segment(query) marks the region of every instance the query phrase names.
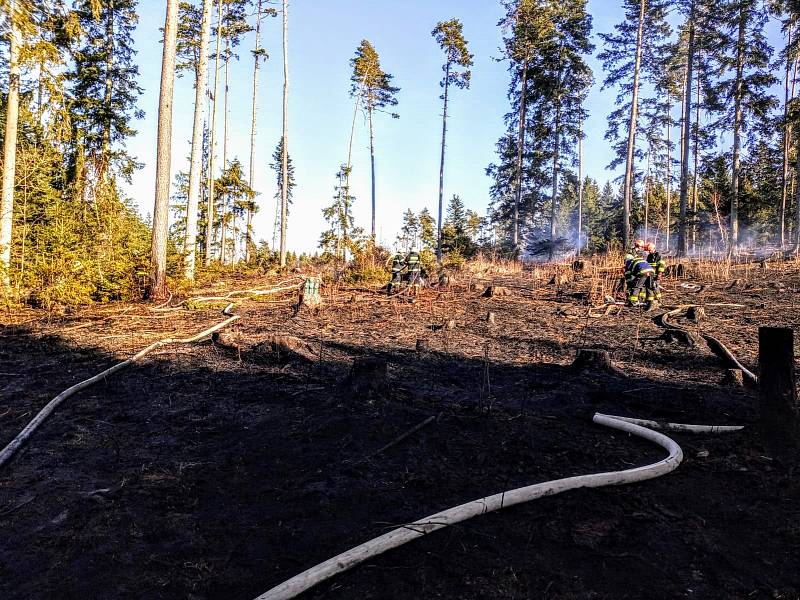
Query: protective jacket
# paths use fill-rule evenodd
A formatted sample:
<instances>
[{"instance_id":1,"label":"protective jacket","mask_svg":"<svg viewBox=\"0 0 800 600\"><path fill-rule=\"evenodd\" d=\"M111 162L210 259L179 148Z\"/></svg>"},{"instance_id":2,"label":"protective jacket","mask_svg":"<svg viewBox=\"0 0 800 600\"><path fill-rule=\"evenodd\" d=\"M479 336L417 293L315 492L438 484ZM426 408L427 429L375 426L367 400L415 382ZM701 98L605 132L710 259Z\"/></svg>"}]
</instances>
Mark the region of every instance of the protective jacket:
<instances>
[{"instance_id":1,"label":"protective jacket","mask_svg":"<svg viewBox=\"0 0 800 600\"><path fill-rule=\"evenodd\" d=\"M414 273L419 273L421 269L420 258L419 254L415 252L410 252L406 258L406 264L409 272Z\"/></svg>"},{"instance_id":2,"label":"protective jacket","mask_svg":"<svg viewBox=\"0 0 800 600\"><path fill-rule=\"evenodd\" d=\"M625 279L630 282L633 279L642 275L654 274L655 270L651 264L642 258L634 258L634 259L626 261L625 266Z\"/></svg>"},{"instance_id":3,"label":"protective jacket","mask_svg":"<svg viewBox=\"0 0 800 600\"><path fill-rule=\"evenodd\" d=\"M398 273L404 269L405 265L405 260L402 254L398 253L393 256L392 261L392 265L391 269L393 274Z\"/></svg>"},{"instance_id":4,"label":"protective jacket","mask_svg":"<svg viewBox=\"0 0 800 600\"><path fill-rule=\"evenodd\" d=\"M659 276L665 272L666 268L666 264L659 252L652 252L647 255L646 262L648 263L653 267L656 275Z\"/></svg>"}]
</instances>

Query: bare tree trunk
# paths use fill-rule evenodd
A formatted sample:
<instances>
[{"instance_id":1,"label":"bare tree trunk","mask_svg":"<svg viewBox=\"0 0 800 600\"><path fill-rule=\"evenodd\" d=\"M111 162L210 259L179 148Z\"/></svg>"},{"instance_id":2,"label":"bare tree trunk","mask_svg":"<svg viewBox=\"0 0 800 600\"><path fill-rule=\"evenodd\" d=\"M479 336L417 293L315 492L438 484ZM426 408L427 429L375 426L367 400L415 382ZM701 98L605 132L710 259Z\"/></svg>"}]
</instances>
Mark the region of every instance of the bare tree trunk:
<instances>
[{"instance_id":1,"label":"bare tree trunk","mask_svg":"<svg viewBox=\"0 0 800 600\"><path fill-rule=\"evenodd\" d=\"M342 252L342 260L347 261L348 226L350 191L350 177L352 169L352 150L357 116L362 94L358 93L356 96L348 148L348 156L345 174L343 195L344 197L344 216L342 234L343 247Z\"/></svg>"},{"instance_id":2,"label":"bare tree trunk","mask_svg":"<svg viewBox=\"0 0 800 600\"><path fill-rule=\"evenodd\" d=\"M637 32L636 53L634 65L634 80L633 84L626 158L626 164L623 195L623 249L628 250L630 243L630 216L633 193L634 177L633 173L634 167L634 158L638 118L638 103L643 45L644 26L646 10L646 0L640 0L640 12Z\"/></svg>"},{"instance_id":3,"label":"bare tree trunk","mask_svg":"<svg viewBox=\"0 0 800 600\"><path fill-rule=\"evenodd\" d=\"M512 242L514 251L518 253L519 247L519 237L520 232L519 221L519 207L521 202L523 159L526 129L527 95L527 82L528 60L527 55L523 63L523 68L521 84L521 95L517 152L515 199L513 217L513 225Z\"/></svg>"},{"instance_id":4,"label":"bare tree trunk","mask_svg":"<svg viewBox=\"0 0 800 600\"><path fill-rule=\"evenodd\" d=\"M437 260L441 266L442 260L442 228L443 206L444 173L447 121L448 96L449 86L450 60L446 65L443 104L442 135L441 146L441 152L439 182L438 209L437 236Z\"/></svg>"},{"instance_id":5,"label":"bare tree trunk","mask_svg":"<svg viewBox=\"0 0 800 600\"><path fill-rule=\"evenodd\" d=\"M747 18L747 4L741 4L736 59L736 78L734 96L733 150L732 173L732 191L730 217L730 244L729 253L734 253L738 245L738 209L741 131L743 116L743 80L745 41Z\"/></svg>"},{"instance_id":6,"label":"bare tree trunk","mask_svg":"<svg viewBox=\"0 0 800 600\"><path fill-rule=\"evenodd\" d=\"M164 300L168 294L166 276L169 199L171 158L173 100L176 54L176 46L178 11L178 0L168 0L164 30L164 41L159 105L155 193L151 255L151 279L150 298L154 300Z\"/></svg>"},{"instance_id":7,"label":"bare tree trunk","mask_svg":"<svg viewBox=\"0 0 800 600\"><path fill-rule=\"evenodd\" d=\"M214 89L211 107L211 126L209 150L207 205L206 242L204 264L207 268L211 263L213 247L214 196L215 190L214 163L218 86L223 14L222 9L222 0L218 0L217 9L216 54L214 72Z\"/></svg>"},{"instance_id":8,"label":"bare tree trunk","mask_svg":"<svg viewBox=\"0 0 800 600\"><path fill-rule=\"evenodd\" d=\"M692 1L689 19L689 35L687 51L686 78L683 93L684 100L683 104L682 129L681 169L680 190L680 217L678 235L678 254L683 257L687 252L687 218L689 175L689 142L691 126L692 85L693 77L692 73L695 49L695 3Z\"/></svg>"},{"instance_id":9,"label":"bare tree trunk","mask_svg":"<svg viewBox=\"0 0 800 600\"><path fill-rule=\"evenodd\" d=\"M110 153L112 120L113 80L114 56L114 0L110 0L107 11L106 20L106 37L105 41L107 54L105 64L105 74L103 107L104 113L102 139L102 149L99 164L94 165L96 170L96 185L105 183Z\"/></svg>"},{"instance_id":10,"label":"bare tree trunk","mask_svg":"<svg viewBox=\"0 0 800 600\"><path fill-rule=\"evenodd\" d=\"M15 0L11 0L9 7L9 54L8 61L9 77L6 119L4 137L3 172L2 177L2 194L0 198L0 280L7 289L10 285L11 248L12 240L13 214L16 154L19 106L20 74L20 65L19 56L22 39Z\"/></svg>"},{"instance_id":11,"label":"bare tree trunk","mask_svg":"<svg viewBox=\"0 0 800 600\"><path fill-rule=\"evenodd\" d=\"M231 58L230 41L230 36L226 35L225 62L224 98L223 107L223 147L222 168L223 174L227 168L228 125L229 73L229 67ZM221 240L219 257L222 265L226 264L226 219L229 199L227 193L220 198L220 214Z\"/></svg>"},{"instance_id":12,"label":"bare tree trunk","mask_svg":"<svg viewBox=\"0 0 800 600\"><path fill-rule=\"evenodd\" d=\"M698 207L699 185L699 135L700 121L701 99L701 73L698 67L696 90L695 115L695 122L693 125L694 136L693 163L692 205L692 252L696 251L699 224L697 211Z\"/></svg>"},{"instance_id":13,"label":"bare tree trunk","mask_svg":"<svg viewBox=\"0 0 800 600\"><path fill-rule=\"evenodd\" d=\"M212 0L204 0L201 27L200 49L195 89L195 99L189 183L187 206L186 229L184 243L184 276L190 281L194 279L196 259L196 247L199 199L200 195L200 182L202 169L203 139L203 102L207 92L208 80L208 57L207 50L210 39Z\"/></svg>"},{"instance_id":14,"label":"bare tree trunk","mask_svg":"<svg viewBox=\"0 0 800 600\"><path fill-rule=\"evenodd\" d=\"M373 118L373 111L370 107L368 111L370 146L371 170L371 202L372 206L371 227L371 238L374 245L376 238L376 187L375 164L374 141Z\"/></svg>"},{"instance_id":15,"label":"bare tree trunk","mask_svg":"<svg viewBox=\"0 0 800 600\"><path fill-rule=\"evenodd\" d=\"M651 150L648 148L647 158L646 177L644 183L643 197L645 210L644 219L644 241L649 242L649 206L650 194L651 172Z\"/></svg>"},{"instance_id":16,"label":"bare tree trunk","mask_svg":"<svg viewBox=\"0 0 800 600\"><path fill-rule=\"evenodd\" d=\"M578 199L577 230L576 237L576 255L580 255L582 238L581 236L582 230L583 193L583 146L582 142L583 136L582 126L578 136L578 191L577 189Z\"/></svg>"},{"instance_id":17,"label":"bare tree trunk","mask_svg":"<svg viewBox=\"0 0 800 600\"><path fill-rule=\"evenodd\" d=\"M554 256L555 243L557 231L556 225L557 217L557 200L559 169L560 149L561 123L561 106L560 89L556 99L556 117L554 127L554 148L552 168L551 216L550 223L550 259L552 260Z\"/></svg>"},{"instance_id":18,"label":"bare tree trunk","mask_svg":"<svg viewBox=\"0 0 800 600\"><path fill-rule=\"evenodd\" d=\"M256 29L254 58L253 81L252 106L250 148L249 183L251 189L254 189L255 157L255 147L257 116L257 103L258 75L260 58L259 54L260 48L260 35L262 8L262 0L258 0L256 18ZM251 234L252 212L252 206L247 206L247 230L245 236L245 252L244 254L245 262L249 262L252 243Z\"/></svg>"},{"instance_id":19,"label":"bare tree trunk","mask_svg":"<svg viewBox=\"0 0 800 600\"><path fill-rule=\"evenodd\" d=\"M782 193L780 211L779 235L781 247L785 246L786 240L786 214L789 188L790 156L791 138L792 126L789 120L788 109L790 100L794 98L794 83L796 79L797 64L797 60L787 56L785 79L784 127L783 136L783 158L782 181ZM788 32L787 48L791 47L793 35L793 27L790 25Z\"/></svg>"},{"instance_id":20,"label":"bare tree trunk","mask_svg":"<svg viewBox=\"0 0 800 600\"><path fill-rule=\"evenodd\" d=\"M281 201L280 259L280 267L286 267L286 240L288 200L288 103L289 78L288 57L288 0L283 0L283 63L284 79L283 94L282 155L282 178Z\"/></svg>"},{"instance_id":21,"label":"bare tree trunk","mask_svg":"<svg viewBox=\"0 0 800 600\"><path fill-rule=\"evenodd\" d=\"M795 234L796 238L794 250L795 253L800 253L800 185L795 185L796 199L796 207L795 230ZM796 153L795 181L800 181L800 148Z\"/></svg>"},{"instance_id":22,"label":"bare tree trunk","mask_svg":"<svg viewBox=\"0 0 800 600\"><path fill-rule=\"evenodd\" d=\"M666 239L666 251L669 252L670 248L671 224L671 179L672 173L671 128L672 123L671 102L668 91L667 93L667 122L666 133L667 151L666 174L666 223L665 227Z\"/></svg>"}]
</instances>

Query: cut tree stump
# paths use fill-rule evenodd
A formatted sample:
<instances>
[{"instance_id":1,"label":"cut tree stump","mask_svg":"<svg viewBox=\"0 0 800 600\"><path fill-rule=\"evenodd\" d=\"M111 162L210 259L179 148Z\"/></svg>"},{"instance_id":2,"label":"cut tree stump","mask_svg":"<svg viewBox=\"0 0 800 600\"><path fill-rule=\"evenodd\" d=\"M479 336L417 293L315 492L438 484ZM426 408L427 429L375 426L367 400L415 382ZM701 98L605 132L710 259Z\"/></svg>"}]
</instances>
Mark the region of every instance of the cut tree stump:
<instances>
[{"instance_id":1,"label":"cut tree stump","mask_svg":"<svg viewBox=\"0 0 800 600\"><path fill-rule=\"evenodd\" d=\"M581 371L590 370L610 373L621 376L625 376L624 372L613 364L608 351L596 349L579 349L571 368L576 371Z\"/></svg>"},{"instance_id":2,"label":"cut tree stump","mask_svg":"<svg viewBox=\"0 0 800 600\"><path fill-rule=\"evenodd\" d=\"M446 327L448 330L452 330L456 328L456 321L452 319L451 319L446 322Z\"/></svg>"},{"instance_id":3,"label":"cut tree stump","mask_svg":"<svg viewBox=\"0 0 800 600\"><path fill-rule=\"evenodd\" d=\"M686 317L690 320L694 322L698 322L706 316L705 309L702 307L696 306L692 306L687 309L686 313Z\"/></svg>"},{"instance_id":4,"label":"cut tree stump","mask_svg":"<svg viewBox=\"0 0 800 600\"><path fill-rule=\"evenodd\" d=\"M318 356L310 344L298 338L290 336L272 335L262 342L252 347L248 353L248 357L252 359L256 362L274 362L287 363L293 360L298 360L308 362L315 362Z\"/></svg>"},{"instance_id":5,"label":"cut tree stump","mask_svg":"<svg viewBox=\"0 0 800 600\"><path fill-rule=\"evenodd\" d=\"M736 388L742 388L744 385L744 380L742 371L739 369L727 369L723 377L723 384L729 387Z\"/></svg>"},{"instance_id":6,"label":"cut tree stump","mask_svg":"<svg viewBox=\"0 0 800 600\"><path fill-rule=\"evenodd\" d=\"M691 333L685 330L677 329L668 329L662 334L661 338L668 343L677 343L689 347L696 347L697 341Z\"/></svg>"},{"instance_id":7,"label":"cut tree stump","mask_svg":"<svg viewBox=\"0 0 800 600\"><path fill-rule=\"evenodd\" d=\"M797 448L800 443L800 425L794 369L794 331L790 328L759 327L759 403L761 427L766 444L773 450L785 457L797 460Z\"/></svg>"},{"instance_id":8,"label":"cut tree stump","mask_svg":"<svg viewBox=\"0 0 800 600\"><path fill-rule=\"evenodd\" d=\"M493 325L496 323L495 313L491 311L487 313L486 320L488 324Z\"/></svg>"},{"instance_id":9,"label":"cut tree stump","mask_svg":"<svg viewBox=\"0 0 800 600\"><path fill-rule=\"evenodd\" d=\"M356 398L364 399L371 401L379 397L386 395L389 390L388 369L387 362L382 359L371 357L360 357L355 359L348 375L343 383Z\"/></svg>"},{"instance_id":10,"label":"cut tree stump","mask_svg":"<svg viewBox=\"0 0 800 600\"><path fill-rule=\"evenodd\" d=\"M501 286L489 285L485 290L482 295L482 297L487 298L491 298L497 296L501 297L504 296L508 296L512 293L508 289Z\"/></svg>"},{"instance_id":11,"label":"cut tree stump","mask_svg":"<svg viewBox=\"0 0 800 600\"><path fill-rule=\"evenodd\" d=\"M430 350L430 345L428 341L424 339L417 339L416 342L416 351L419 352L426 352Z\"/></svg>"}]
</instances>

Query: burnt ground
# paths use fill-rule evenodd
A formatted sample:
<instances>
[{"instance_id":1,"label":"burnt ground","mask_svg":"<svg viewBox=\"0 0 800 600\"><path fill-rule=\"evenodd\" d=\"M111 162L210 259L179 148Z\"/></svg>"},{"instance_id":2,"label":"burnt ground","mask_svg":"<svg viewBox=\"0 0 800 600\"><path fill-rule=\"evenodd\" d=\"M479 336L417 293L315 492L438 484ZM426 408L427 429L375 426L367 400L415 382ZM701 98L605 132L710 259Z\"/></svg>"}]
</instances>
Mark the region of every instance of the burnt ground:
<instances>
[{"instance_id":1,"label":"burnt ground","mask_svg":"<svg viewBox=\"0 0 800 600\"><path fill-rule=\"evenodd\" d=\"M208 341L159 349L138 365L118 373L66 401L0 475L0 598L192 598L251 599L300 571L401 524L487 494L560 477L642 465L665 456L658 446L590 423L594 411L679 422L747 425L743 432L725 435L673 435L685 451L685 462L671 475L636 485L570 492L490 514L408 544L326 582L301 598L587 598L800 598L800 483L795 469L771 454L757 432L757 392L723 385L724 364L702 344L689 348L664 341L652 314L627 309L597 318L586 316L598 283L584 274L557 286L532 273L496 277L509 294L483 299L473 277L440 294L428 289L414 305L358 290L330 289L320 312L295 314L289 303L245 301L235 310L243 317L228 330L239 350ZM5 445L51 397L160 338L197 332L222 319L218 309L154 311L139 305L116 305L57 315L26 311L0 316L0 446ZM699 293L668 281L664 304L735 302L745 308L708 308L701 322L683 325L715 334L751 369L756 369L758 325L797 325L800 272L787 263L777 286L774 271L717 272L705 282L692 271L686 277L705 286ZM344 381L353 360L364 355L387 360L391 388L371 398L354 397ZM275 333L300 337L313 350L314 360L274 360L252 348ZM605 348L627 376L570 370L569 364L579 347ZM437 420L378 455L376 451L431 415ZM230 281L225 289L242 289L269 281ZM485 322L487 311L496 312L496 325ZM420 338L428 350L415 351Z\"/></svg>"}]
</instances>

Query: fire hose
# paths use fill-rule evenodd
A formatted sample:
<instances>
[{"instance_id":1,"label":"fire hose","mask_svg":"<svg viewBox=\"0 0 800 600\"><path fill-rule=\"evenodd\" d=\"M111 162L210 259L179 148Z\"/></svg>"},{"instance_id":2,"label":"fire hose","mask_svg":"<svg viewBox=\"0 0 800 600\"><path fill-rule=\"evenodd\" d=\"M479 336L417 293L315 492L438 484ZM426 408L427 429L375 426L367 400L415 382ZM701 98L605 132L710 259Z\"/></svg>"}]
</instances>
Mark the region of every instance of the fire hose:
<instances>
[{"instance_id":1,"label":"fire hose","mask_svg":"<svg viewBox=\"0 0 800 600\"><path fill-rule=\"evenodd\" d=\"M235 304L231 303L222 311L227 319L189 338L177 339L169 338L154 342L130 358L68 388L49 401L25 427L0 453L0 468L5 465L41 425L66 399L117 372L139 361L152 351L165 345L194 343L212 334L239 319L239 315L234 315L229 312Z\"/></svg>"},{"instance_id":2,"label":"fire hose","mask_svg":"<svg viewBox=\"0 0 800 600\"><path fill-rule=\"evenodd\" d=\"M502 492L454 507L400 527L340 554L303 572L263 593L255 600L288 600L329 579L385 552L436 531L484 514L526 502L580 488L593 488L634 483L666 475L678 467L682 460L683 453L679 445L669 437L652 429L656 427L663 427L669 430L703 433L717 433L741 429L740 427L673 424L661 425L657 423L596 413L592 419L595 423L643 438L664 448L668 453L667 457L655 463L630 469L577 476L559 479Z\"/></svg>"}]
</instances>

